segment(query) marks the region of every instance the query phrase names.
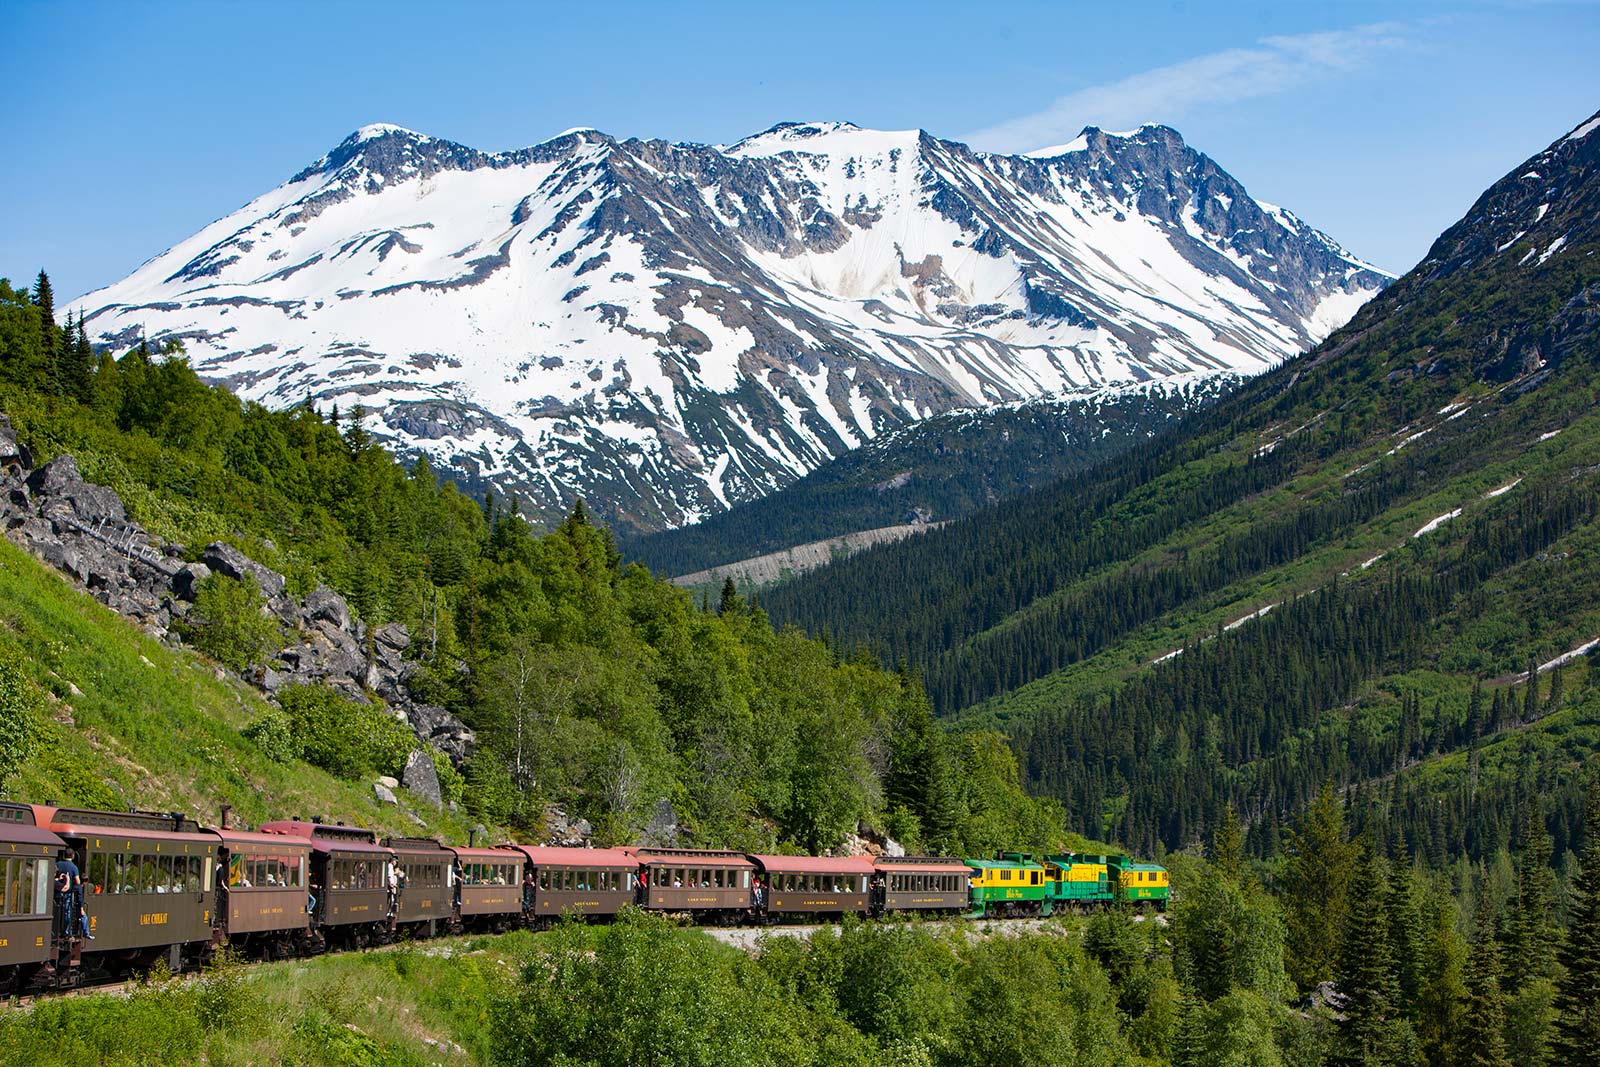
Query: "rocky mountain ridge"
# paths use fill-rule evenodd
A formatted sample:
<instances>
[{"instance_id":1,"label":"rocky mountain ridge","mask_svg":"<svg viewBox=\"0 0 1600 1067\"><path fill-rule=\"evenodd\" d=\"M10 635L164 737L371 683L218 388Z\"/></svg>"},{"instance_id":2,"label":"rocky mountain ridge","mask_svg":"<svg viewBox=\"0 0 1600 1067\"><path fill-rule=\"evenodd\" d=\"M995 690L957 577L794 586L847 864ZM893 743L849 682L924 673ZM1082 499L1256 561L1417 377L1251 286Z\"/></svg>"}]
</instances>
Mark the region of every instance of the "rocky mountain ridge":
<instances>
[{"instance_id":1,"label":"rocky mountain ridge","mask_svg":"<svg viewBox=\"0 0 1600 1067\"><path fill-rule=\"evenodd\" d=\"M362 406L376 436L472 485L515 497L526 513L555 514L581 496L608 522L636 532L681 525L759 497L882 433L944 411L1198 373L1256 374L1318 341L1389 280L1286 211L1252 199L1237 181L1166 126L1113 135L1093 128L1049 158L986 154L921 131L881 132L836 122L783 124L727 147L627 139L579 129L519 152L488 153L388 125L365 126L290 181L150 261L125 280L61 307L83 313L96 343L122 349L140 340L182 339L199 371L262 403Z\"/></svg>"},{"instance_id":2,"label":"rocky mountain ridge","mask_svg":"<svg viewBox=\"0 0 1600 1067\"><path fill-rule=\"evenodd\" d=\"M213 573L255 580L269 611L292 639L268 659L269 665L246 679L270 695L292 684L324 684L355 700L366 701L375 695L422 740L433 744L459 764L472 753L473 732L444 709L414 699L405 684L417 667L403 656L412 641L406 626L397 623L371 628L352 615L344 597L322 585L300 598L287 592L285 577L223 542L211 543L192 561L181 545L164 544L128 518L123 502L113 489L85 482L72 455L63 455L35 468L29 450L18 442L7 418L0 414L0 524L8 538L76 583L103 605L137 622L153 637L174 645L182 642L175 625L190 614L201 582Z\"/></svg>"}]
</instances>

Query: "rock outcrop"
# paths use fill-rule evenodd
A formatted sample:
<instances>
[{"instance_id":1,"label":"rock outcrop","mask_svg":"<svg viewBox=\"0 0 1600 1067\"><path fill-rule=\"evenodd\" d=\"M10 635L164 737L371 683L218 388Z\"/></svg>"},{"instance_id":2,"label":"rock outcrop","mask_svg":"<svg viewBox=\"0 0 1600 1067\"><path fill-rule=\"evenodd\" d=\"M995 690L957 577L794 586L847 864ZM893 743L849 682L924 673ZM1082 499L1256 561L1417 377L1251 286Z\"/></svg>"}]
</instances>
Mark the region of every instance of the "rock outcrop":
<instances>
[{"instance_id":1,"label":"rock outcrop","mask_svg":"<svg viewBox=\"0 0 1600 1067\"><path fill-rule=\"evenodd\" d=\"M394 622L372 629L353 616L344 598L322 585L299 600L288 592L285 577L224 542L213 542L191 561L182 545L166 544L130 520L116 491L85 481L72 456L63 454L34 470L30 452L18 442L8 419L0 414L0 525L10 540L71 578L101 603L140 624L149 635L175 645L182 642L174 624L188 614L204 580L215 572L235 579L252 578L266 599L266 609L282 623L292 640L247 679L271 695L290 685L322 683L356 699L380 698L425 741L437 746L459 764L473 751L473 732L446 710L414 699L405 685L417 666L403 657L411 642L406 627ZM431 760L421 753L426 769L407 767L406 788L437 798L440 789ZM412 774L432 780L431 792L413 783Z\"/></svg>"}]
</instances>

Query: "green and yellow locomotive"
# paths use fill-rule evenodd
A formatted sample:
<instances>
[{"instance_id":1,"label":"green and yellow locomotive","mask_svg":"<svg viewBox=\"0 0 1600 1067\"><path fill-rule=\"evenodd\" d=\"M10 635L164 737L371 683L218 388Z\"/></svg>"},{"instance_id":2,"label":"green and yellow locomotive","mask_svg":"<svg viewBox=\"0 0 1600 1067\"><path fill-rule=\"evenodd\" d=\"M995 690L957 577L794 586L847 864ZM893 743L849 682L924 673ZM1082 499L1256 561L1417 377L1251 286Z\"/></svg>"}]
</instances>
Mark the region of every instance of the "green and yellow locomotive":
<instances>
[{"instance_id":1,"label":"green and yellow locomotive","mask_svg":"<svg viewBox=\"0 0 1600 1067\"><path fill-rule=\"evenodd\" d=\"M1063 910L1088 911L1122 901L1164 912L1171 892L1166 869L1156 864L1135 862L1127 856L1073 853L1045 855L1041 861L1026 853L1000 852L991 859L965 859L972 872L970 917L1047 916Z\"/></svg>"}]
</instances>

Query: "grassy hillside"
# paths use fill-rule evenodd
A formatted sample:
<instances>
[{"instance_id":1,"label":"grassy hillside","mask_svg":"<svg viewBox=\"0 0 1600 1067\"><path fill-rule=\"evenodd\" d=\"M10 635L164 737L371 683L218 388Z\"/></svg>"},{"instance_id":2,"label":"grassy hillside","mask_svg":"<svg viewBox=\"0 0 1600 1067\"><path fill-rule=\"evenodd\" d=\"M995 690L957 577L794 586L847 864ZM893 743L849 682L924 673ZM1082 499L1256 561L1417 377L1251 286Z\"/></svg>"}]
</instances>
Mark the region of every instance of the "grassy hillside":
<instances>
[{"instance_id":1,"label":"grassy hillside","mask_svg":"<svg viewBox=\"0 0 1600 1067\"><path fill-rule=\"evenodd\" d=\"M763 594L774 618L831 632L838 641L917 663L940 711L1011 731L1031 785L1065 802L1073 829L1118 836L1137 848L1183 846L1206 834L1230 802L1246 815L1255 849L1276 852L1279 825L1328 778L1375 791L1381 832L1426 833L1418 791L1453 810L1439 852L1485 855L1504 845L1533 793L1554 798L1553 831L1577 818L1576 770L1596 737L1583 663L1540 674L1533 696L1521 674L1600 637L1600 411L1600 136L1560 141L1498 182L1420 264L1314 352L1256 380L1132 454L904 545L873 550ZM1458 789L1441 770L1464 760L1471 769Z\"/></svg>"},{"instance_id":2,"label":"grassy hillside","mask_svg":"<svg viewBox=\"0 0 1600 1067\"><path fill-rule=\"evenodd\" d=\"M7 541L0 539L0 659L21 677L35 744L3 794L12 798L104 807L186 811L214 824L222 804L232 804L239 817L253 824L272 818L317 815L399 834L423 829L396 807L378 804L368 783L343 781L303 762L273 760L239 731L267 710L257 693L196 654L157 643ZM464 843L471 820L417 804L401 789L402 803L425 822L426 832Z\"/></svg>"}]
</instances>

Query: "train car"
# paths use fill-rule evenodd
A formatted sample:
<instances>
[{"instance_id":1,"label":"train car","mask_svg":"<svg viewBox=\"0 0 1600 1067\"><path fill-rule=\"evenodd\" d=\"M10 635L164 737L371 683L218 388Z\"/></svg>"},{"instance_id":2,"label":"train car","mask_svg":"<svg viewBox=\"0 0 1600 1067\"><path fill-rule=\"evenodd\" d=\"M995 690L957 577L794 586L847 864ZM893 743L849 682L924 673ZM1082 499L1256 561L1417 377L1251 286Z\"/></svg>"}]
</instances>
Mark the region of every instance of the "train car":
<instances>
[{"instance_id":1,"label":"train car","mask_svg":"<svg viewBox=\"0 0 1600 1067\"><path fill-rule=\"evenodd\" d=\"M12 995L33 984L73 984L77 970L77 954L81 944L56 941L53 892L54 863L66 844L58 835L34 825L33 809L15 804L0 810L0 995Z\"/></svg>"},{"instance_id":2,"label":"train car","mask_svg":"<svg viewBox=\"0 0 1600 1067\"><path fill-rule=\"evenodd\" d=\"M394 868L392 908L396 930L416 936L431 937L456 926L454 891L451 885L451 870L455 863L455 853L435 839L389 837L381 843L394 854Z\"/></svg>"},{"instance_id":3,"label":"train car","mask_svg":"<svg viewBox=\"0 0 1600 1067\"><path fill-rule=\"evenodd\" d=\"M212 943L215 908L213 879L219 841L183 815L136 812L119 813L34 805L35 824L59 836L73 852L83 880L83 905L90 937L83 946L84 967L117 973L145 969L162 960L175 972L203 961Z\"/></svg>"},{"instance_id":4,"label":"train car","mask_svg":"<svg viewBox=\"0 0 1600 1067\"><path fill-rule=\"evenodd\" d=\"M1108 905L1115 899L1106 856L1089 854L1067 853L1046 855L1043 860L1048 899L1053 903L1053 910L1069 909L1081 911Z\"/></svg>"},{"instance_id":5,"label":"train car","mask_svg":"<svg viewBox=\"0 0 1600 1067\"><path fill-rule=\"evenodd\" d=\"M460 924L474 929L500 931L520 922L524 912L524 874L527 857L509 850L468 847L451 847L458 872L456 891L457 915Z\"/></svg>"},{"instance_id":6,"label":"train car","mask_svg":"<svg viewBox=\"0 0 1600 1067\"><path fill-rule=\"evenodd\" d=\"M533 877L532 898L527 907L527 915L538 925L546 925L566 913L605 917L616 914L622 907L638 902L641 871L641 861L626 850L511 845L503 847L525 859Z\"/></svg>"},{"instance_id":7,"label":"train car","mask_svg":"<svg viewBox=\"0 0 1600 1067\"><path fill-rule=\"evenodd\" d=\"M1170 885L1167 871L1164 867L1151 863L1139 863L1125 856L1108 857L1108 865L1117 884L1116 891L1124 901L1146 907L1153 907L1158 911L1165 911L1170 897Z\"/></svg>"},{"instance_id":8,"label":"train car","mask_svg":"<svg viewBox=\"0 0 1600 1067\"><path fill-rule=\"evenodd\" d=\"M1051 913L1052 906L1047 894L1043 865L1034 861L1030 854L1001 852L992 859L968 859L964 863L976 873L971 882L971 915L976 916L1031 916Z\"/></svg>"},{"instance_id":9,"label":"train car","mask_svg":"<svg viewBox=\"0 0 1600 1067\"><path fill-rule=\"evenodd\" d=\"M931 913L954 913L965 911L970 905L973 870L958 858L922 856L882 857L874 861L874 910L878 912L917 911Z\"/></svg>"},{"instance_id":10,"label":"train car","mask_svg":"<svg viewBox=\"0 0 1600 1067\"><path fill-rule=\"evenodd\" d=\"M640 848L632 851L641 865L640 878L645 887L641 894L643 907L657 911L685 912L704 920L725 922L749 913L753 905L752 880L757 866L743 854L729 851L652 848Z\"/></svg>"},{"instance_id":11,"label":"train car","mask_svg":"<svg viewBox=\"0 0 1600 1067\"><path fill-rule=\"evenodd\" d=\"M374 832L354 827L296 820L265 823L260 830L269 833L281 833L306 839L312 848L308 881L313 904L313 920L323 941L353 947L388 941L392 932L389 893L385 876L394 853L378 844Z\"/></svg>"},{"instance_id":12,"label":"train car","mask_svg":"<svg viewBox=\"0 0 1600 1067\"><path fill-rule=\"evenodd\" d=\"M752 896L758 915L771 918L788 915L837 915L847 913L868 914L871 906L870 889L873 867L870 859L858 857L818 857L751 854L748 858L754 861L759 870L752 881L759 881Z\"/></svg>"},{"instance_id":13,"label":"train car","mask_svg":"<svg viewBox=\"0 0 1600 1067\"><path fill-rule=\"evenodd\" d=\"M314 948L308 879L312 849L308 840L283 833L261 833L221 827L210 831L218 840L216 910L228 945L247 954L279 959Z\"/></svg>"}]
</instances>

